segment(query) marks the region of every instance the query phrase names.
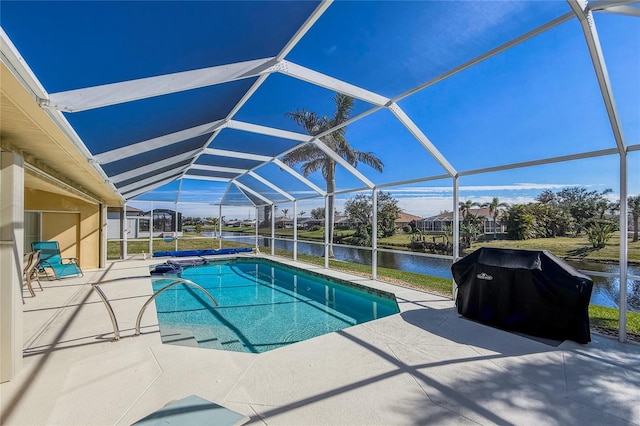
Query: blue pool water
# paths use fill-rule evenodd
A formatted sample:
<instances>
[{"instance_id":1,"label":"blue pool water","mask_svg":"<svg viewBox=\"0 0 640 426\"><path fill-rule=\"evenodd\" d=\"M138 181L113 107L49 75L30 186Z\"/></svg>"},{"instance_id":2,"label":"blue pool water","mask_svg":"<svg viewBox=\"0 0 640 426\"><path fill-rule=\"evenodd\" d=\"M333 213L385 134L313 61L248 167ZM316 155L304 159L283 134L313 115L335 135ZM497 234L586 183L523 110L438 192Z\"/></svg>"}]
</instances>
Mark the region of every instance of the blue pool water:
<instances>
[{"instance_id":1,"label":"blue pool water","mask_svg":"<svg viewBox=\"0 0 640 426\"><path fill-rule=\"evenodd\" d=\"M175 342L211 348L235 351L259 353L397 313L399 309L394 297L390 294L346 283L336 282L266 260L244 259L223 260L200 266L186 267L179 276L203 287L215 298L220 306L214 307L209 299L197 288L181 284L165 291L155 299L161 333L165 336L173 336ZM154 291L158 291L172 281L173 275L153 280Z\"/></svg>"}]
</instances>

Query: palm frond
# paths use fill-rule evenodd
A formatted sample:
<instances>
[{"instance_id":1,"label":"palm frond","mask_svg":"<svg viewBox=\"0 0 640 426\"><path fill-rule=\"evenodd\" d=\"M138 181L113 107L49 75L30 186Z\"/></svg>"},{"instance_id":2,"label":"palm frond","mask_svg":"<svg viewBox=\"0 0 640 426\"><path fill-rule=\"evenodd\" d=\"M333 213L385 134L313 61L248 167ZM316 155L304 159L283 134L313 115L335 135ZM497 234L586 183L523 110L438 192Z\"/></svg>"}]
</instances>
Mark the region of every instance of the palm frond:
<instances>
[{"instance_id":1,"label":"palm frond","mask_svg":"<svg viewBox=\"0 0 640 426\"><path fill-rule=\"evenodd\" d=\"M353 150L354 155L357 160L355 163L354 168L357 164L357 161L361 162L375 169L376 171L381 172L383 171L384 163L376 156L371 152L365 152L357 150Z\"/></svg>"},{"instance_id":2,"label":"palm frond","mask_svg":"<svg viewBox=\"0 0 640 426\"><path fill-rule=\"evenodd\" d=\"M289 112L285 113L286 117L290 118L299 125L304 128L307 133L313 136L323 131L323 127L326 127L327 120L326 117L320 117L314 112L308 111L304 109L298 110L297 108L295 112Z\"/></svg>"},{"instance_id":3,"label":"palm frond","mask_svg":"<svg viewBox=\"0 0 640 426\"><path fill-rule=\"evenodd\" d=\"M352 97L339 93L334 97L334 101L336 105L336 109L333 117L331 120L331 127L334 127L345 122L350 119L353 108L354 101Z\"/></svg>"},{"instance_id":4,"label":"palm frond","mask_svg":"<svg viewBox=\"0 0 640 426\"><path fill-rule=\"evenodd\" d=\"M306 162L301 166L301 170L302 174L306 177L315 172L321 170L323 171L323 175L325 174L326 160L325 158L317 158Z\"/></svg>"},{"instance_id":5,"label":"palm frond","mask_svg":"<svg viewBox=\"0 0 640 426\"><path fill-rule=\"evenodd\" d=\"M290 152L283 157L282 160L286 165L292 166L301 162L310 161L314 161L323 158L327 155L316 146L312 144L307 144Z\"/></svg>"}]
</instances>

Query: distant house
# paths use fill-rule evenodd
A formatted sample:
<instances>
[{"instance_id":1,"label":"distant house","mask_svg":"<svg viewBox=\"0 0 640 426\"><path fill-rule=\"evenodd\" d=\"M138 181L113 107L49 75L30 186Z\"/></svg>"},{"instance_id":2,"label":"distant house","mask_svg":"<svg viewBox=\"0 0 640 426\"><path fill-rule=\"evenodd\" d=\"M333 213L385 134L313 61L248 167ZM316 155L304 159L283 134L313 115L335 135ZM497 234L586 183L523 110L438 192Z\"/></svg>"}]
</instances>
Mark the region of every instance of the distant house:
<instances>
[{"instance_id":1,"label":"distant house","mask_svg":"<svg viewBox=\"0 0 640 426\"><path fill-rule=\"evenodd\" d=\"M127 238L137 238L148 237L150 232L151 211L144 212L141 210L127 205L126 210L126 221L121 228L121 222L124 218L121 217L121 208L109 208L107 214L108 238L113 239L120 239L124 237L120 235L120 229L126 230ZM167 209L153 209L153 228L152 233L154 237L173 236L182 236L182 213Z\"/></svg>"},{"instance_id":2,"label":"distant house","mask_svg":"<svg viewBox=\"0 0 640 426\"><path fill-rule=\"evenodd\" d=\"M298 226L299 228L308 229L315 226L323 227L325 223L325 219L323 218L319 219L313 218L303 218L298 220Z\"/></svg>"},{"instance_id":3,"label":"distant house","mask_svg":"<svg viewBox=\"0 0 640 426\"><path fill-rule=\"evenodd\" d=\"M399 216L395 221L395 224L397 228L402 228L407 225L411 222L415 220L416 224L422 219L422 217L411 214L404 211L400 211Z\"/></svg>"},{"instance_id":4,"label":"distant house","mask_svg":"<svg viewBox=\"0 0 640 426\"><path fill-rule=\"evenodd\" d=\"M288 229L293 228L293 222L294 222L292 218L286 217L282 216L284 217L277 217L274 219L275 227L277 228L284 229Z\"/></svg>"},{"instance_id":5,"label":"distant house","mask_svg":"<svg viewBox=\"0 0 640 426\"><path fill-rule=\"evenodd\" d=\"M447 225L451 226L453 222L453 212L443 212L438 215L427 217L419 221L418 222L418 228L425 232L442 232ZM500 210L497 219L497 225L494 221L493 217L488 208L473 208L468 212L476 216L483 217L483 224L481 230L484 233L502 232L505 232L505 227L500 222L504 212ZM459 221L463 222L463 216L461 212L459 216Z\"/></svg>"}]
</instances>

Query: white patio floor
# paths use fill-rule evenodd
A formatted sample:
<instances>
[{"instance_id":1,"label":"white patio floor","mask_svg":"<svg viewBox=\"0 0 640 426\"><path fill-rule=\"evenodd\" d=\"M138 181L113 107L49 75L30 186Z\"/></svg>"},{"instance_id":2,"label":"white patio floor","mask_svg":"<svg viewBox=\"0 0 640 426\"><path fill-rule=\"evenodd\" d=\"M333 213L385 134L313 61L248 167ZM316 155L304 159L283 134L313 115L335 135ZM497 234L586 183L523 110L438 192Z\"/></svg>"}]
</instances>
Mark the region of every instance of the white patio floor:
<instances>
[{"instance_id":1,"label":"white patio floor","mask_svg":"<svg viewBox=\"0 0 640 426\"><path fill-rule=\"evenodd\" d=\"M452 301L434 295L332 271L326 273L396 293L401 310L399 314L261 354L239 353L161 344L153 304L143 318L143 336L132 337L137 313L152 292L148 265L161 262L157 259L111 262L106 270L89 271L83 278L43 282L45 289L34 298L26 297L24 318L25 366L16 380L0 385L3 425L84 425L131 424L168 403L194 394L247 416L247 424L344 425L365 425L442 424L595 425L640 424L640 344L621 344L608 337L592 334L593 343L582 345L567 341L556 347L459 318ZM113 331L104 306L88 283L123 277L131 278L104 285L103 289L111 300L122 331L122 340L112 343Z\"/></svg>"}]
</instances>

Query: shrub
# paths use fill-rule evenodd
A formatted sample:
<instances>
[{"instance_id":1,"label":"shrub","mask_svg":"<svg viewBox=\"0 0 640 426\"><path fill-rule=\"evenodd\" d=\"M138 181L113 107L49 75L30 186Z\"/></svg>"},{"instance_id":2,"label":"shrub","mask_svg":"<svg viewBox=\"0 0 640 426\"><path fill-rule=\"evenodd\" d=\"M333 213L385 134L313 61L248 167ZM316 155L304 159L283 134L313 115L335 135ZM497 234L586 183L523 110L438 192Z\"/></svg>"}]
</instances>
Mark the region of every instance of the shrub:
<instances>
[{"instance_id":1,"label":"shrub","mask_svg":"<svg viewBox=\"0 0 640 426\"><path fill-rule=\"evenodd\" d=\"M605 247L606 243L611 237L615 231L616 228L615 225L610 222L606 221L594 221L586 228L587 232L587 237L593 248L599 249Z\"/></svg>"}]
</instances>

